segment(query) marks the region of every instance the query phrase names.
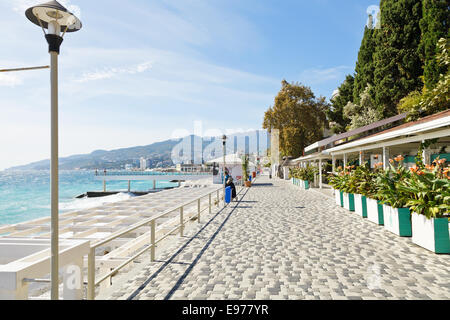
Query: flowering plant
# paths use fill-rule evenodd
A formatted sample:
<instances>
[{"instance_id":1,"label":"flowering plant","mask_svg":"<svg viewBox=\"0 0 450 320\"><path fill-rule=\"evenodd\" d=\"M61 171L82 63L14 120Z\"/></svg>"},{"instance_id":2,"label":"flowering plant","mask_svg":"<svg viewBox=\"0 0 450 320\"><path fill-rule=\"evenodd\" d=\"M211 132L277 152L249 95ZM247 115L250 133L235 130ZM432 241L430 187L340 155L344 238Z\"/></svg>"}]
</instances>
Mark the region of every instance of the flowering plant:
<instances>
[{"instance_id":1,"label":"flowering plant","mask_svg":"<svg viewBox=\"0 0 450 320\"><path fill-rule=\"evenodd\" d=\"M411 211L424 215L428 218L450 217L450 179L448 175L450 168L445 166L445 159L436 159L432 165L427 165L422 169L416 166L410 169L410 174L408 178L399 182L397 188L401 194L404 194L407 199L406 206L410 207Z\"/></svg>"},{"instance_id":2,"label":"flowering plant","mask_svg":"<svg viewBox=\"0 0 450 320\"><path fill-rule=\"evenodd\" d=\"M317 172L318 174L318 169L314 167L308 165L306 168L302 168L304 167L290 169L290 175L291 177L305 181L309 181L310 182L314 181L314 176Z\"/></svg>"},{"instance_id":3,"label":"flowering plant","mask_svg":"<svg viewBox=\"0 0 450 320\"><path fill-rule=\"evenodd\" d=\"M398 157L389 160L390 164L388 169L378 172L376 179L376 198L381 201L382 204L386 204L392 207L397 208L401 208L405 207L409 199L409 194L402 190L397 187L405 181L405 180L410 179L411 173L409 170L402 165L404 157L400 155ZM395 166L397 162L399 164L396 166Z\"/></svg>"}]
</instances>

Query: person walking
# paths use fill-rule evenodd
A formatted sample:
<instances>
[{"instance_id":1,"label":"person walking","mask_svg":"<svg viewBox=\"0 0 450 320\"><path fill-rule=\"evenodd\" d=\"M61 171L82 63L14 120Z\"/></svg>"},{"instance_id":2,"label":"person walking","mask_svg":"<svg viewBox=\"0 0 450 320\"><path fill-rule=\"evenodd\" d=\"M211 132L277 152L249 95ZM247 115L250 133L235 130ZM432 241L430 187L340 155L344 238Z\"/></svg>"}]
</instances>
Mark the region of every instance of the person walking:
<instances>
[{"instance_id":1,"label":"person walking","mask_svg":"<svg viewBox=\"0 0 450 320\"><path fill-rule=\"evenodd\" d=\"M226 186L227 187L231 187L231 192L232 192L231 196L233 202L236 197L237 197L236 188L233 182L233 178L231 176L227 175ZM237 202L237 199L236 200Z\"/></svg>"}]
</instances>

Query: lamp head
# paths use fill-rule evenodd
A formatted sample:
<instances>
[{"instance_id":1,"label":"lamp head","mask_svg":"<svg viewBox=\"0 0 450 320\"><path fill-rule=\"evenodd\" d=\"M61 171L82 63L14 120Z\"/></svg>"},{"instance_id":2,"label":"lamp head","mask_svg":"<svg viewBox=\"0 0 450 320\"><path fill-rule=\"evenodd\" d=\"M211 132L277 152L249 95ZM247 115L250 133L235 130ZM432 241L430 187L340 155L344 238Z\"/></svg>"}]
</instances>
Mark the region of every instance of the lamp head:
<instances>
[{"instance_id":1,"label":"lamp head","mask_svg":"<svg viewBox=\"0 0 450 320\"><path fill-rule=\"evenodd\" d=\"M25 14L28 19L33 23L40 26L44 29L48 29L50 34L55 34L59 36L59 31L67 32L75 32L81 29L82 25L81 21L58 2L53 0L39 5L34 6L26 10ZM59 25L60 30L57 29Z\"/></svg>"}]
</instances>

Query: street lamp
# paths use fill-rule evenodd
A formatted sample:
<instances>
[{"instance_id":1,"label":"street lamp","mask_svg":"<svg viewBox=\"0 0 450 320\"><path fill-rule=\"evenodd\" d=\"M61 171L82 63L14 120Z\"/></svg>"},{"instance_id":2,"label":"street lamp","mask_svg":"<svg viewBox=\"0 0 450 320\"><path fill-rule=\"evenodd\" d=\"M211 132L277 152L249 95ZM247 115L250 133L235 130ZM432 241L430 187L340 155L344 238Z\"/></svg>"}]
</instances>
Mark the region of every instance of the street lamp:
<instances>
[{"instance_id":1,"label":"street lamp","mask_svg":"<svg viewBox=\"0 0 450 320\"><path fill-rule=\"evenodd\" d=\"M223 185L224 203L225 201L225 193L226 183L225 178L226 164L225 160L226 154L226 144L227 136L225 135L222 136L223 148L223 167L224 165L223 174Z\"/></svg>"},{"instance_id":2,"label":"street lamp","mask_svg":"<svg viewBox=\"0 0 450 320\"><path fill-rule=\"evenodd\" d=\"M50 78L51 82L51 300L58 300L59 264L58 258L59 252L59 223L58 219L59 209L58 203L59 199L58 184L58 57L65 32L74 32L80 30L82 26L81 21L64 7L56 1L51 1L27 9L25 13L26 17L33 23L41 27L49 46L49 51L51 58L51 62L50 66L51 70ZM48 33L44 32L47 28Z\"/></svg>"}]
</instances>

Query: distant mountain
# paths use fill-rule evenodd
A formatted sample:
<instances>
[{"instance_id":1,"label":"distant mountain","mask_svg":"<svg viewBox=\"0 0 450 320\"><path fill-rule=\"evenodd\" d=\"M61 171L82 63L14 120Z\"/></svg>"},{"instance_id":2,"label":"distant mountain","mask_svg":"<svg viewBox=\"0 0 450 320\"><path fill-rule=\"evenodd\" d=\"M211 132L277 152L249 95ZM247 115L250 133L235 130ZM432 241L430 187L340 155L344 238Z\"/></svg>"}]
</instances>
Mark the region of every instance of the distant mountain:
<instances>
[{"instance_id":1,"label":"distant mountain","mask_svg":"<svg viewBox=\"0 0 450 320\"><path fill-rule=\"evenodd\" d=\"M88 170L101 169L124 169L126 164L131 164L139 168L139 161L142 156L147 160L147 164L149 168L162 167L169 167L174 165L172 158L172 150L179 151L186 157L190 159L191 152L187 150L183 151L173 148L176 146L180 149L180 142L190 142L193 136L188 136L184 138L163 141L144 146L125 148L108 151L104 150L96 150L89 154L79 155L75 155L59 159L59 168L63 170L68 170L83 169ZM243 152L246 148L246 139L248 152L256 152L257 144L260 149L260 153L266 151L268 143L267 133L259 132L259 146L257 143L257 136L256 131L242 133L237 133L232 135L228 135L227 146L228 153L238 151ZM195 136L196 141L201 141L203 152L209 151L208 147L214 143L219 153L212 156L205 155L204 161L222 155L222 143L221 138L202 138ZM15 166L6 170L49 170L50 166L50 160L48 159L20 166ZM202 159L202 154L200 150L200 162ZM173 161L180 161L176 159Z\"/></svg>"},{"instance_id":2,"label":"distant mountain","mask_svg":"<svg viewBox=\"0 0 450 320\"><path fill-rule=\"evenodd\" d=\"M103 150L97 150L89 154L81 155L75 155L59 159L59 167L63 170L86 169L123 169L126 164L139 165L139 160L142 156L147 159L150 167L155 167L158 165L162 167L168 167L173 165L171 158L171 152L174 146L178 144L182 139L177 140L168 140L155 143L150 145L118 149L109 151ZM13 167L6 170L49 170L50 166L50 160L48 159L24 165Z\"/></svg>"}]
</instances>

